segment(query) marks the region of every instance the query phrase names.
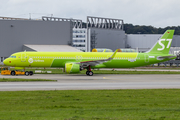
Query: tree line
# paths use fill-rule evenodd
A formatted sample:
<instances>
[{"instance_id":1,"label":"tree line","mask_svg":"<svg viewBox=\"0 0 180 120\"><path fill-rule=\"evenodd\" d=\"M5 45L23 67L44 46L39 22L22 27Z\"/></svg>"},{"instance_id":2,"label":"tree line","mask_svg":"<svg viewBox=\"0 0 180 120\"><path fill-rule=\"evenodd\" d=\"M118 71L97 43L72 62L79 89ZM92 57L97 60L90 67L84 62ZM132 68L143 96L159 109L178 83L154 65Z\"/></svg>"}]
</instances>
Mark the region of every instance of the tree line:
<instances>
[{"instance_id":1,"label":"tree line","mask_svg":"<svg viewBox=\"0 0 180 120\"><path fill-rule=\"evenodd\" d=\"M124 30L126 34L163 34L166 30L171 29L175 30L175 34L174 32L175 35L180 35L180 26L174 26L170 27L170 26L163 28L158 28L151 26L144 26L146 25L141 26L139 25L127 24L128 23L124 24ZM85 24L83 21L82 26L83 28L87 28L86 22Z\"/></svg>"},{"instance_id":2,"label":"tree line","mask_svg":"<svg viewBox=\"0 0 180 120\"><path fill-rule=\"evenodd\" d=\"M180 35L180 26L176 26L178 27L174 26L170 27L170 26L163 28L156 28L152 26L146 26L142 25L144 26L129 24L124 24L124 29L125 33L130 34L163 34L166 30L171 29L175 30L175 34L174 32L175 35Z\"/></svg>"}]
</instances>

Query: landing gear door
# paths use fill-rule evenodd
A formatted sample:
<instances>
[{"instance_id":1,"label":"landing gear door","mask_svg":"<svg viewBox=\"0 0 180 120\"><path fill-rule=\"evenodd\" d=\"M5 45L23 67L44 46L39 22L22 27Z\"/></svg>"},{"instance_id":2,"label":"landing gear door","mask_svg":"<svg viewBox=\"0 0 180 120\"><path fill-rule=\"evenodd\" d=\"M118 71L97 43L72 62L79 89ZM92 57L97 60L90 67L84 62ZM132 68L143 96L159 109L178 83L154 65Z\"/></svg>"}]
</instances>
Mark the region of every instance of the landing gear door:
<instances>
[{"instance_id":1,"label":"landing gear door","mask_svg":"<svg viewBox=\"0 0 180 120\"><path fill-rule=\"evenodd\" d=\"M26 62L26 53L22 53L21 56L21 62Z\"/></svg>"}]
</instances>

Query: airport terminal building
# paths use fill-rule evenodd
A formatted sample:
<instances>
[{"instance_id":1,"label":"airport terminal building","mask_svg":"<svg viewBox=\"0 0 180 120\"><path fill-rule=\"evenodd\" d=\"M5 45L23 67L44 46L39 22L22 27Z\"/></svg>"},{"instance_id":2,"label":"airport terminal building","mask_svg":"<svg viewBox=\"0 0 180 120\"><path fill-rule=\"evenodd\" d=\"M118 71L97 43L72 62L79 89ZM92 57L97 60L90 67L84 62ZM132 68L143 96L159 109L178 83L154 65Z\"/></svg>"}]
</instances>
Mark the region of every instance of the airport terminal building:
<instances>
[{"instance_id":1,"label":"airport terminal building","mask_svg":"<svg viewBox=\"0 0 180 120\"><path fill-rule=\"evenodd\" d=\"M94 48L106 48L114 50L121 48L129 48L138 50L140 52L144 52L150 49L157 41L162 35L160 34L126 34L123 29L123 25L124 21L121 19L104 18L96 17L92 17L88 16L86 23L83 23L82 20L76 19L71 19L51 17L43 17L39 20L16 18L4 17L0 17L0 40L1 42L0 47L0 51L1 62L8 57L13 53L23 51L71 51L76 52L80 51L89 52ZM179 51L180 43L180 35L175 35L173 39L171 52L174 53L174 51Z\"/></svg>"}]
</instances>

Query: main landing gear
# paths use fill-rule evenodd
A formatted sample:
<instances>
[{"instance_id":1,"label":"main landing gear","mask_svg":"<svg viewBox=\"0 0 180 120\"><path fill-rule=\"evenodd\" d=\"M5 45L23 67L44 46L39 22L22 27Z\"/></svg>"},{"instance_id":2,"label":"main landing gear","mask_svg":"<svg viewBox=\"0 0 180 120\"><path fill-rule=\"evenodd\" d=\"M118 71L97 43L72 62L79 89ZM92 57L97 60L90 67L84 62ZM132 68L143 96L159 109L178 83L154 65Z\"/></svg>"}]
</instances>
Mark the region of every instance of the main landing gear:
<instances>
[{"instance_id":1,"label":"main landing gear","mask_svg":"<svg viewBox=\"0 0 180 120\"><path fill-rule=\"evenodd\" d=\"M28 71L30 72L26 71L25 74L26 76L31 75L29 76L33 75L33 71Z\"/></svg>"},{"instance_id":2,"label":"main landing gear","mask_svg":"<svg viewBox=\"0 0 180 120\"><path fill-rule=\"evenodd\" d=\"M87 68L86 75L93 76L93 72L91 71L91 67L89 65Z\"/></svg>"}]
</instances>

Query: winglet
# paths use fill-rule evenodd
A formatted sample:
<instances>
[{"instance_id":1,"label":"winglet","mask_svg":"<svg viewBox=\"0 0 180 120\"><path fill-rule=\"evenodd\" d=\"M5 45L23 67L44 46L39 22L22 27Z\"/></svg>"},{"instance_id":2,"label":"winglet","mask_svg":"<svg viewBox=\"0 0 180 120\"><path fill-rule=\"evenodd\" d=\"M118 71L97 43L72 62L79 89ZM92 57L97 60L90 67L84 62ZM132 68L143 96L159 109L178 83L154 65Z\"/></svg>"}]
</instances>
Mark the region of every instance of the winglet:
<instances>
[{"instance_id":1,"label":"winglet","mask_svg":"<svg viewBox=\"0 0 180 120\"><path fill-rule=\"evenodd\" d=\"M113 59L115 56L118 50L118 48L111 56L110 58Z\"/></svg>"}]
</instances>

